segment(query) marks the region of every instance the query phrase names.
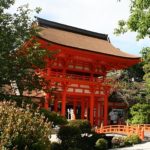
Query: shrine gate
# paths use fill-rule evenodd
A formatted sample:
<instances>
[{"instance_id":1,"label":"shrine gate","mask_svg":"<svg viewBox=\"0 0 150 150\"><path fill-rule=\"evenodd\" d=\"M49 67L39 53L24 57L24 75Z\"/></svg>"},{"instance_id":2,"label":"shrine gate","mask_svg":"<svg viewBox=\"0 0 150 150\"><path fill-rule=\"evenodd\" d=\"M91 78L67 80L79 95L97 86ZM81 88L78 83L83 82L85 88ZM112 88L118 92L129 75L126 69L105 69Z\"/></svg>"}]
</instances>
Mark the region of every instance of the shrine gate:
<instances>
[{"instance_id":1,"label":"shrine gate","mask_svg":"<svg viewBox=\"0 0 150 150\"><path fill-rule=\"evenodd\" d=\"M75 115L75 118L86 119L90 121L91 125L99 125L103 122L104 126L108 124L108 110L109 104L108 99L113 82L110 78L107 78L107 73L111 71L124 69L136 64L140 61L139 57L125 53L118 49L113 46L110 41L108 35L93 32L50 21L38 18L38 25L41 29L39 36L37 37L42 46L47 48L52 51L60 51L55 55L55 59L48 60L47 67L44 71L45 71L45 77L50 79L49 88L56 88L53 98L49 93L46 94L44 107L48 110L53 102L53 110L60 113L63 116L67 116L67 110L72 109Z\"/></svg>"}]
</instances>

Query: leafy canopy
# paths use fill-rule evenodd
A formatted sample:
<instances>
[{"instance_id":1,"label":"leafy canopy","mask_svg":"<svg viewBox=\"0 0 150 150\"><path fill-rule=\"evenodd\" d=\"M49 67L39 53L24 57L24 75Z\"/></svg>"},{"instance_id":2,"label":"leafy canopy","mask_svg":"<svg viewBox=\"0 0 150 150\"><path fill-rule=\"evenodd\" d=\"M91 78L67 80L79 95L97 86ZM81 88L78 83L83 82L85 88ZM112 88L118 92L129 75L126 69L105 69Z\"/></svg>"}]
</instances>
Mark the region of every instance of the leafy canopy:
<instances>
[{"instance_id":1,"label":"leafy canopy","mask_svg":"<svg viewBox=\"0 0 150 150\"><path fill-rule=\"evenodd\" d=\"M30 10L28 6L29 5L20 6L14 14L7 13L9 12L5 11L12 6L15 2L14 0L1 0L0 5L0 46L1 44L0 51L0 95L9 95L9 92L6 92L4 87L5 85L9 85L13 83L17 85L15 90L17 89L19 90L19 94L22 95L23 91L28 90L30 91L34 89L42 90L46 90L42 87L46 87L46 86L48 82L45 82L45 79L41 77L37 74L35 74L35 70L38 68L42 69L46 67L46 60L52 57L52 52L48 51L46 48L42 47L36 39L37 38L32 38L37 36L39 29L31 24L36 21L36 19L31 17L33 12L35 11L35 12L39 13L40 9L38 7L34 10ZM26 44L23 43L28 43Z\"/></svg>"},{"instance_id":2,"label":"leafy canopy","mask_svg":"<svg viewBox=\"0 0 150 150\"><path fill-rule=\"evenodd\" d=\"M132 31L137 33L137 39L143 39L150 36L150 0L131 0L130 11L130 15L128 19L129 20L120 20L118 23L118 28L115 29L115 34L117 34L124 33L128 31Z\"/></svg>"},{"instance_id":3,"label":"leafy canopy","mask_svg":"<svg viewBox=\"0 0 150 150\"><path fill-rule=\"evenodd\" d=\"M143 78L144 78L146 86L146 93L147 91L146 98L147 102L150 102L150 62L149 64L150 60L150 47L145 47L147 48L143 48L142 52L141 50L142 56L142 57L144 64L143 69L145 73Z\"/></svg>"},{"instance_id":4,"label":"leafy canopy","mask_svg":"<svg viewBox=\"0 0 150 150\"><path fill-rule=\"evenodd\" d=\"M137 40L143 39L147 37L149 38L150 36L150 0L130 0L130 15L128 19L126 20L120 20L118 23L118 28L115 29L115 34L118 35L122 33L124 33L128 31L136 32L137 34ZM133 95L134 100L137 96L138 98L137 104L133 105L133 107L131 107L131 114L132 118L130 119L131 123L149 123L148 116L149 118L149 114L150 86L150 62L149 64L150 58L150 48L148 47L144 48L143 48L141 52L143 61L142 61L141 65L142 63L144 74L144 75L143 78L145 82L139 82L139 86L137 86L141 88L135 88L135 89L137 92ZM139 70L138 67L135 71L139 74ZM132 97L132 95L129 94L130 97ZM140 73L142 73L143 74L141 71Z\"/></svg>"},{"instance_id":5,"label":"leafy canopy","mask_svg":"<svg viewBox=\"0 0 150 150\"><path fill-rule=\"evenodd\" d=\"M148 104L140 104L138 103L134 105L130 110L130 112L132 116L133 117L129 119L129 122L133 124L149 124L150 122L150 105Z\"/></svg>"}]
</instances>

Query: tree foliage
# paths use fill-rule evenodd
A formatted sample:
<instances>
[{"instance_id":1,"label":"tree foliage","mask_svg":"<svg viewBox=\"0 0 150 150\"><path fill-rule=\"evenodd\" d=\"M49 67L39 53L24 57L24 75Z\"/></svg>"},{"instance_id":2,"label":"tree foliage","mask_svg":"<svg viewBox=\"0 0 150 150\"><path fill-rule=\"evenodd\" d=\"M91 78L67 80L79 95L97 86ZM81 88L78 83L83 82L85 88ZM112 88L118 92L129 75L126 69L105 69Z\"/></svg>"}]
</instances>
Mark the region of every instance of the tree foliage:
<instances>
[{"instance_id":1,"label":"tree foliage","mask_svg":"<svg viewBox=\"0 0 150 150\"><path fill-rule=\"evenodd\" d=\"M115 34L117 34L124 33L128 31L132 31L137 33L137 39L143 39L150 36L150 1L148 0L131 0L130 9L130 15L128 19L126 20L120 20L118 23L119 27L115 29Z\"/></svg>"},{"instance_id":2,"label":"tree foliage","mask_svg":"<svg viewBox=\"0 0 150 150\"><path fill-rule=\"evenodd\" d=\"M148 104L144 104L144 103L142 104L138 103L133 106L132 107L130 110L131 116L132 116L129 120L130 123L135 124L149 124L150 122L150 105Z\"/></svg>"},{"instance_id":3,"label":"tree foliage","mask_svg":"<svg viewBox=\"0 0 150 150\"><path fill-rule=\"evenodd\" d=\"M5 85L10 85L13 83L17 84L16 85L19 90L20 95L22 95L23 91L28 90L30 91L34 89L44 90L43 87L49 82L43 82L46 80L34 72L38 68L42 69L45 68L46 64L46 59L50 58L52 57L52 53L46 49L47 48L41 46L38 41L34 38L38 33L39 29L31 25L35 20L36 19L31 17L33 12L35 11L38 13L40 9L36 8L34 11L29 9L27 4L18 8L16 13L12 14L8 13L6 11L10 6L14 4L15 0L2 0L0 3L0 46L1 44L0 53L0 94L3 95L8 95L9 93L10 92L5 93Z\"/></svg>"},{"instance_id":4,"label":"tree foliage","mask_svg":"<svg viewBox=\"0 0 150 150\"><path fill-rule=\"evenodd\" d=\"M137 33L137 40L143 39L147 37L149 38L150 36L150 1L148 0L131 0L130 3L130 15L128 19L126 20L120 20L118 23L119 26L115 29L115 34L118 35L122 33L124 33L128 31L135 32ZM150 49L148 46L147 48L143 48L141 51L142 57L142 63L141 63L143 68L144 74L142 72L143 80L144 78L144 82L138 82L140 88L135 88L137 92L135 92L135 96L138 97L139 101L136 102L130 110L132 118L130 119L131 123L145 123L149 122L147 117L149 117L149 111L148 113L149 108L150 92L150 63L149 65L150 57ZM138 68L136 68L136 77L140 77L139 76L138 74L142 74L140 73ZM133 96L129 90L129 88L127 88L129 92L129 97L131 97ZM134 87L135 86L131 86L132 90Z\"/></svg>"},{"instance_id":5,"label":"tree foliage","mask_svg":"<svg viewBox=\"0 0 150 150\"><path fill-rule=\"evenodd\" d=\"M149 104L150 100L150 62L149 64L150 60L150 47L146 47L145 49L144 47L142 51L141 51L144 64L143 68L145 73L144 78L146 86L146 90L147 94L146 95L146 99Z\"/></svg>"},{"instance_id":6,"label":"tree foliage","mask_svg":"<svg viewBox=\"0 0 150 150\"><path fill-rule=\"evenodd\" d=\"M124 102L123 101L127 104L127 105L131 107L133 105L137 103L140 103L145 102L145 94L146 96L145 84L143 80L143 78L144 72L142 66L143 68L143 63L139 63L139 64L133 66L125 70L123 70L119 72L114 76L118 77L114 80L116 80L115 87L116 91L115 89L111 94L109 98L110 101L116 101L116 100Z\"/></svg>"},{"instance_id":7,"label":"tree foliage","mask_svg":"<svg viewBox=\"0 0 150 150\"><path fill-rule=\"evenodd\" d=\"M129 119L130 123L135 124L150 123L149 117L150 113L149 110L150 104L149 106L150 98L150 75L149 77L150 71L150 63L149 65L150 57L150 48L146 47L148 48L144 48L141 52L142 56L142 61L139 65L138 63L138 68L137 65L130 68L122 72L122 73L119 79L118 80L118 87L117 93L119 93L121 98L122 99L129 104L130 108L130 117ZM131 79L134 78L134 80ZM141 79L143 78L144 80Z\"/></svg>"},{"instance_id":8,"label":"tree foliage","mask_svg":"<svg viewBox=\"0 0 150 150\"><path fill-rule=\"evenodd\" d=\"M111 101L116 101L116 100L124 102L130 107L135 104L138 103L142 103L146 102L145 96L146 98L146 92L145 83L143 82L135 82L135 81L130 82L119 80L121 81L118 81L116 89L110 96L109 99Z\"/></svg>"}]
</instances>

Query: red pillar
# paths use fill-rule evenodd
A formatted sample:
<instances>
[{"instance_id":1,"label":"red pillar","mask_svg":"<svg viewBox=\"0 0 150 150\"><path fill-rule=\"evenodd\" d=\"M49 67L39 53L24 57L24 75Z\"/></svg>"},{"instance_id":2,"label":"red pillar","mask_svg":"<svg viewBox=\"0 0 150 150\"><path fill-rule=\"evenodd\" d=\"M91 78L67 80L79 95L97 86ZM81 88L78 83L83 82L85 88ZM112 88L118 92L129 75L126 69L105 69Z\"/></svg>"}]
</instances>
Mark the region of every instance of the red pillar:
<instances>
[{"instance_id":1,"label":"red pillar","mask_svg":"<svg viewBox=\"0 0 150 150\"><path fill-rule=\"evenodd\" d=\"M94 119L94 91L91 92L90 101L90 122L93 127Z\"/></svg>"},{"instance_id":2,"label":"red pillar","mask_svg":"<svg viewBox=\"0 0 150 150\"><path fill-rule=\"evenodd\" d=\"M105 92L104 99L104 125L106 126L108 123L108 96L107 92Z\"/></svg>"},{"instance_id":3,"label":"red pillar","mask_svg":"<svg viewBox=\"0 0 150 150\"><path fill-rule=\"evenodd\" d=\"M64 116L65 116L66 112L66 94L67 90L66 92L67 89L65 84L63 91L64 90L62 94L62 100L61 111L61 115Z\"/></svg>"},{"instance_id":4,"label":"red pillar","mask_svg":"<svg viewBox=\"0 0 150 150\"><path fill-rule=\"evenodd\" d=\"M49 109L50 95L50 93L46 93L45 99L44 106L45 109ZM50 64L50 60L48 59L46 59L47 63L47 74L49 78L51 73ZM50 88L50 82L48 86L47 88Z\"/></svg>"},{"instance_id":5,"label":"red pillar","mask_svg":"<svg viewBox=\"0 0 150 150\"><path fill-rule=\"evenodd\" d=\"M49 78L51 74L51 70L49 66L47 69L47 74Z\"/></svg>"},{"instance_id":6,"label":"red pillar","mask_svg":"<svg viewBox=\"0 0 150 150\"><path fill-rule=\"evenodd\" d=\"M87 100L84 103L85 105L84 107L86 107L84 108L85 111L84 111L84 117L86 117L86 119L89 119L89 112L88 112L89 104ZM85 116L85 115L87 115Z\"/></svg>"},{"instance_id":7,"label":"red pillar","mask_svg":"<svg viewBox=\"0 0 150 150\"><path fill-rule=\"evenodd\" d=\"M46 93L44 105L44 108L48 110L49 108L50 95L50 93Z\"/></svg>"},{"instance_id":8,"label":"red pillar","mask_svg":"<svg viewBox=\"0 0 150 150\"><path fill-rule=\"evenodd\" d=\"M96 106L95 104L96 110L96 125L98 125L98 100L96 100Z\"/></svg>"},{"instance_id":9,"label":"red pillar","mask_svg":"<svg viewBox=\"0 0 150 150\"><path fill-rule=\"evenodd\" d=\"M58 101L59 100L55 99L54 104L54 111L57 112L58 110Z\"/></svg>"},{"instance_id":10,"label":"red pillar","mask_svg":"<svg viewBox=\"0 0 150 150\"><path fill-rule=\"evenodd\" d=\"M77 103L75 99L73 99L73 111L76 119L76 107Z\"/></svg>"},{"instance_id":11,"label":"red pillar","mask_svg":"<svg viewBox=\"0 0 150 150\"><path fill-rule=\"evenodd\" d=\"M81 119L84 119L85 109L85 104L84 99L82 99L81 104Z\"/></svg>"}]
</instances>

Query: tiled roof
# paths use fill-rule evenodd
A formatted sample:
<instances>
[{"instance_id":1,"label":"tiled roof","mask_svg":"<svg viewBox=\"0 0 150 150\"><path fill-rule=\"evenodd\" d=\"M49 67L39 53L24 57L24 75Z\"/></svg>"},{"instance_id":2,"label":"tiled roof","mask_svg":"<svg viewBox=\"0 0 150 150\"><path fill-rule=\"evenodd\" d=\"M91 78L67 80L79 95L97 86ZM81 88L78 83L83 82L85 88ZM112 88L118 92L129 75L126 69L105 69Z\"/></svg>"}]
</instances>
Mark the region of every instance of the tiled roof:
<instances>
[{"instance_id":1,"label":"tiled roof","mask_svg":"<svg viewBox=\"0 0 150 150\"><path fill-rule=\"evenodd\" d=\"M104 34L97 33L90 31L85 30L62 24L45 20L37 17L39 25L41 29L40 34L39 32L40 37L51 42L52 42L66 46L77 48L83 50L91 51L93 52L106 54L116 56L127 58L139 59L139 56L132 55L124 52L115 47L111 44L109 40L108 35Z\"/></svg>"}]
</instances>

